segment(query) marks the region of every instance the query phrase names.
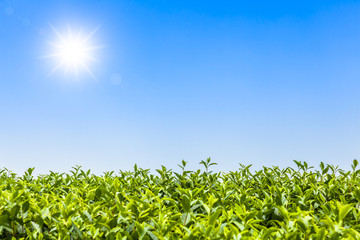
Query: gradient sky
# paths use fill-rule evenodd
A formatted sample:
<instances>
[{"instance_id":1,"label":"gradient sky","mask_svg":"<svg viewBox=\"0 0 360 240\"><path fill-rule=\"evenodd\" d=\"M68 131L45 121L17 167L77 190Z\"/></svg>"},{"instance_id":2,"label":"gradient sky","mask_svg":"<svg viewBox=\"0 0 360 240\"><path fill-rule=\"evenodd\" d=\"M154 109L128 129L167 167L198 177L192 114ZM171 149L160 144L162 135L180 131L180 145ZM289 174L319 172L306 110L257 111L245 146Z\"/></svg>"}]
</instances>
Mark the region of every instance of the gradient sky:
<instances>
[{"instance_id":1,"label":"gradient sky","mask_svg":"<svg viewBox=\"0 0 360 240\"><path fill-rule=\"evenodd\" d=\"M77 164L96 173L111 170L130 170L136 162L142 168L158 168L164 165L175 170L182 159L189 162L189 169L198 169L200 161L209 157L219 164L214 170L228 171L238 169L238 162L246 165L253 164L255 170L265 166L294 167L293 159L318 166L321 161L349 169L353 158L359 158L360 134L360 5L358 1L190 1L180 0L164 1L118 1L92 0L80 1L0 0L0 166L20 173L29 167L35 167L38 174L53 171L67 171ZM65 74L62 69L47 77L54 65L54 60L40 58L52 50L47 42L55 39L50 24L61 32L69 26L75 31L89 32L95 28L101 26L92 39L93 44L107 46L94 52L98 62L90 65L97 82L85 72L81 73L79 79L71 72Z\"/></svg>"}]
</instances>

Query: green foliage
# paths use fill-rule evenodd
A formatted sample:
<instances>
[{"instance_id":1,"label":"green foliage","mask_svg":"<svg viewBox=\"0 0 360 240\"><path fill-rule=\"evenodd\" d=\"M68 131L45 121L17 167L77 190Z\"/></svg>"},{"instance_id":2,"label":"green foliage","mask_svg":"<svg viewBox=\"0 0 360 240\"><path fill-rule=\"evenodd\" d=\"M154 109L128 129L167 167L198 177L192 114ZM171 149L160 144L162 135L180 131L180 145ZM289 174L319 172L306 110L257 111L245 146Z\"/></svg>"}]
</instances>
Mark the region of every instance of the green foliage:
<instances>
[{"instance_id":1,"label":"green foliage","mask_svg":"<svg viewBox=\"0 0 360 240\"><path fill-rule=\"evenodd\" d=\"M45 175L33 176L34 167L29 169L22 176L18 176L7 169L0 170L0 239L67 239L110 239L114 240L123 239L165 240L180 239L324 239L360 239L360 180L357 160L352 163L352 171L346 172L335 166L320 163L320 170L316 170L305 162L294 161L298 170L289 167L285 169L264 167L259 171L250 171L250 166L240 165L239 170L226 173L215 173L208 170L214 164L208 159L200 162L206 170L189 171L185 170L187 162L183 161L179 166L182 172L177 173L164 167L156 170L157 174L153 174L147 169L142 169L135 165L133 171L106 172L101 176L94 175L78 166L74 167L69 174L51 172Z\"/></svg>"}]
</instances>

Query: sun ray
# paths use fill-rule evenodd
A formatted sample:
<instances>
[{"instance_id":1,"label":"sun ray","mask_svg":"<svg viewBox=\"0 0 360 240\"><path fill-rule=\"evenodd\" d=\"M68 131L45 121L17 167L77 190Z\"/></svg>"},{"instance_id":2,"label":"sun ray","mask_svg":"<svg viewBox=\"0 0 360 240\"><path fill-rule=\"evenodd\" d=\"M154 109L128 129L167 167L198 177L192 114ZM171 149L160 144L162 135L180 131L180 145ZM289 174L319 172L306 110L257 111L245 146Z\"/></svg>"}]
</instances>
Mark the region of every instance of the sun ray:
<instances>
[{"instance_id":1,"label":"sun ray","mask_svg":"<svg viewBox=\"0 0 360 240\"><path fill-rule=\"evenodd\" d=\"M88 56L85 58L93 62L99 62L98 59L94 58L90 56Z\"/></svg>"},{"instance_id":2,"label":"sun ray","mask_svg":"<svg viewBox=\"0 0 360 240\"><path fill-rule=\"evenodd\" d=\"M100 46L96 46L90 47L84 50L89 51L100 49L106 48L106 45L98 45Z\"/></svg>"},{"instance_id":3,"label":"sun ray","mask_svg":"<svg viewBox=\"0 0 360 240\"><path fill-rule=\"evenodd\" d=\"M79 80L79 77L78 68L79 67L75 66L75 71L77 80Z\"/></svg>"},{"instance_id":4,"label":"sun ray","mask_svg":"<svg viewBox=\"0 0 360 240\"><path fill-rule=\"evenodd\" d=\"M47 42L47 44L52 46L56 48L60 48L63 46L59 43L51 42Z\"/></svg>"},{"instance_id":5,"label":"sun ray","mask_svg":"<svg viewBox=\"0 0 360 240\"><path fill-rule=\"evenodd\" d=\"M98 62L98 60L93 56L92 52L96 50L101 49L107 47L104 45L91 45L89 41L99 29L100 27L99 25L83 38L80 31L76 33L69 26L67 30L67 34L61 34L56 28L49 24L58 39L58 42L48 42L48 44L54 48L54 52L53 52L40 58L54 58L60 61L51 71L48 75L48 77L50 76L60 68L64 66L64 72L66 73L72 68L78 80L79 77L79 70L82 69L86 71L92 78L96 80L96 77L92 70L90 69L89 62Z\"/></svg>"},{"instance_id":6,"label":"sun ray","mask_svg":"<svg viewBox=\"0 0 360 240\"><path fill-rule=\"evenodd\" d=\"M65 73L67 73L68 72L71 65L72 64L67 63L69 64L66 64L66 66L64 72Z\"/></svg>"},{"instance_id":7,"label":"sun ray","mask_svg":"<svg viewBox=\"0 0 360 240\"><path fill-rule=\"evenodd\" d=\"M63 41L65 41L65 38L57 31L55 27L54 27L50 24L49 24L51 28L58 37L60 39Z\"/></svg>"},{"instance_id":8,"label":"sun ray","mask_svg":"<svg viewBox=\"0 0 360 240\"><path fill-rule=\"evenodd\" d=\"M62 66L64 65L64 61L63 61L59 63L58 63L47 76L47 79L49 77L55 72Z\"/></svg>"},{"instance_id":9,"label":"sun ray","mask_svg":"<svg viewBox=\"0 0 360 240\"><path fill-rule=\"evenodd\" d=\"M84 38L83 41L84 42L88 41L100 28L101 26L100 25L97 27Z\"/></svg>"},{"instance_id":10,"label":"sun ray","mask_svg":"<svg viewBox=\"0 0 360 240\"><path fill-rule=\"evenodd\" d=\"M96 77L93 73L88 67L87 65L83 64L81 64L82 66L89 74L95 81L97 81Z\"/></svg>"}]
</instances>

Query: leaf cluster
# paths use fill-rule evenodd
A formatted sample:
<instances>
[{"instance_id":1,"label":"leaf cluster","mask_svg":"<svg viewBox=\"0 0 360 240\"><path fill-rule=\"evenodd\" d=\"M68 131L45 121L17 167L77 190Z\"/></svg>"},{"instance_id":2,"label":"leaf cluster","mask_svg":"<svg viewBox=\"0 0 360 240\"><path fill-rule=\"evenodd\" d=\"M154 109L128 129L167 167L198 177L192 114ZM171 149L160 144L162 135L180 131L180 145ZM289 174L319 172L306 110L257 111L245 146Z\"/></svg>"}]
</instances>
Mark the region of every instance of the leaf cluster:
<instances>
[{"instance_id":1,"label":"leaf cluster","mask_svg":"<svg viewBox=\"0 0 360 240\"><path fill-rule=\"evenodd\" d=\"M250 166L241 165L236 171L214 173L208 169L214 164L209 159L201 162L206 170L188 171L184 160L179 166L183 171L178 173L163 166L153 175L149 169L142 169L135 165L133 171L107 172L100 176L95 175L76 166L70 173L61 173L51 172L45 175L33 176L33 168L28 169L21 177L6 169L0 170L0 239L117 239L230 239L360 239L360 183L359 170L355 170L359 163L354 159L351 171L346 172L334 166L321 163L319 170L315 170L305 162L294 161L298 169L289 168L265 167L258 171L250 172Z\"/></svg>"}]
</instances>

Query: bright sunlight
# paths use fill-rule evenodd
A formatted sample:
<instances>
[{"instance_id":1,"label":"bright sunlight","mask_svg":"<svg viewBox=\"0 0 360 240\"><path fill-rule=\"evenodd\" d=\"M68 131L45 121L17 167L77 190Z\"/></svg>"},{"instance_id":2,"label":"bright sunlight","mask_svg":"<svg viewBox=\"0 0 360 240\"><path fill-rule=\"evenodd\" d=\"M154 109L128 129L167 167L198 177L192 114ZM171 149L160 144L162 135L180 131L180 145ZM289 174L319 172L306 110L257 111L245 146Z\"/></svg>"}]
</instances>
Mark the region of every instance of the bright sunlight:
<instances>
[{"instance_id":1,"label":"bright sunlight","mask_svg":"<svg viewBox=\"0 0 360 240\"><path fill-rule=\"evenodd\" d=\"M100 48L102 48L105 46L93 46L89 41L99 28L95 28L92 32L84 36L82 36L81 32L74 34L70 27L67 34L61 34L58 30L51 26L58 39L58 42L48 42L54 48L54 52L49 55L43 57L48 58L55 58L59 61L57 64L48 75L49 76L51 75L59 69L63 67L66 74L71 68L78 78L78 76L81 69L85 70L92 78L96 79L94 74L89 67L89 63L98 61L93 57L93 51Z\"/></svg>"}]
</instances>

